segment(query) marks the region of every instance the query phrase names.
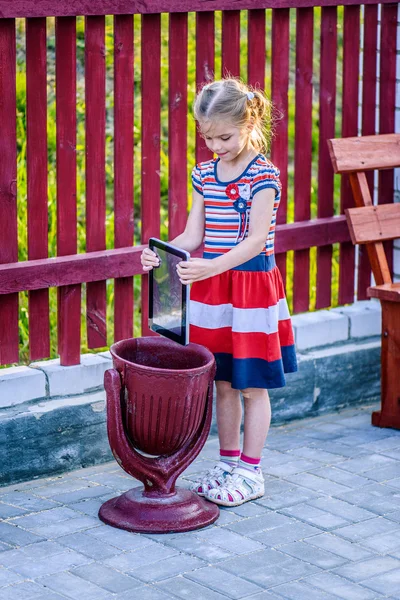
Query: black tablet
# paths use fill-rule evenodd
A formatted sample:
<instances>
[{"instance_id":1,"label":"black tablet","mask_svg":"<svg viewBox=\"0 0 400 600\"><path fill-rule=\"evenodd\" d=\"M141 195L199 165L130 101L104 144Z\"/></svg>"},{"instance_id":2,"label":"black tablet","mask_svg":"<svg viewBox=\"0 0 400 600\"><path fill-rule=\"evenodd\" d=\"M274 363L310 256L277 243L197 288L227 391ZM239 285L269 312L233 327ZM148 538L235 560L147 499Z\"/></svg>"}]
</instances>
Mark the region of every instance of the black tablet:
<instances>
[{"instance_id":1,"label":"black tablet","mask_svg":"<svg viewBox=\"0 0 400 600\"><path fill-rule=\"evenodd\" d=\"M149 328L153 331L183 345L187 345L189 341L189 285L181 284L177 272L176 267L179 262L189 260L189 253L170 244L155 238L150 238L149 247L160 257L160 266L151 270L149 274Z\"/></svg>"}]
</instances>

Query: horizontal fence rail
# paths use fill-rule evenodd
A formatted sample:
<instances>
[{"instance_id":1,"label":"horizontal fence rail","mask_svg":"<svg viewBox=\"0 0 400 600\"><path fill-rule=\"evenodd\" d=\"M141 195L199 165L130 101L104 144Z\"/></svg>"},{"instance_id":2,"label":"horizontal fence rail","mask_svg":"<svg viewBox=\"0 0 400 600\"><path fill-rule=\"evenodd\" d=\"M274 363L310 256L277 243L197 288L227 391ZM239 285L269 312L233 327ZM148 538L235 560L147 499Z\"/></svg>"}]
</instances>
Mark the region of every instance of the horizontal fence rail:
<instances>
[{"instance_id":1,"label":"horizontal fence rail","mask_svg":"<svg viewBox=\"0 0 400 600\"><path fill-rule=\"evenodd\" d=\"M103 348L112 341L147 333L147 277L141 277L140 252L150 236L172 239L183 230L190 205L190 171L194 163L212 157L197 133L190 109L195 90L205 82L230 74L266 91L279 114L270 154L281 173L282 197L276 232L277 261L284 278L292 311L299 312L342 304L365 298L371 275L366 255L360 250L356 272L356 257L343 213L353 202L347 177L334 176L327 145L327 138L394 132L396 69L397 4L368 2L358 6L347 2L316 2L208 1L88 2L37 2L22 0L12 3L0 0L0 365L60 355L62 365L78 364L82 349ZM393 202L394 186L393 170L384 172L377 183L379 202ZM368 184L374 186L373 173Z\"/></svg>"}]
</instances>

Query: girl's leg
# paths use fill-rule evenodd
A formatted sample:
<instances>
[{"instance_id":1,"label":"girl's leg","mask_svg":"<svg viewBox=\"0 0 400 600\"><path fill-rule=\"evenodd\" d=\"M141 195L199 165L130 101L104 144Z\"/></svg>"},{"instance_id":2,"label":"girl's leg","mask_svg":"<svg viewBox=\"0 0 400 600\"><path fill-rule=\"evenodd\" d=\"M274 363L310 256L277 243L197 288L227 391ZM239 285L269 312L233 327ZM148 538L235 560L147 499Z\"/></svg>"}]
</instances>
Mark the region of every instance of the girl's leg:
<instances>
[{"instance_id":1,"label":"girl's leg","mask_svg":"<svg viewBox=\"0 0 400 600\"><path fill-rule=\"evenodd\" d=\"M244 402L244 433L243 454L249 457L256 458L261 457L262 450L269 430L271 418L271 410L268 390L259 388L249 388L242 391Z\"/></svg>"},{"instance_id":2,"label":"girl's leg","mask_svg":"<svg viewBox=\"0 0 400 600\"><path fill-rule=\"evenodd\" d=\"M238 466L233 470L231 478L226 479L223 485L209 490L206 494L207 499L224 506L237 506L245 502L264 496L264 479L259 466L262 451L270 425L271 413L269 397L267 390L255 388L249 388L242 391L245 409L244 428L244 442L243 451Z\"/></svg>"},{"instance_id":3,"label":"girl's leg","mask_svg":"<svg viewBox=\"0 0 400 600\"><path fill-rule=\"evenodd\" d=\"M193 484L191 489L200 495L204 496L212 489L221 487L224 484L226 476L232 472L234 468L238 464L240 453L240 427L242 415L242 410L239 390L232 389L230 382L220 381L216 381L217 395L217 419L220 447L220 460L210 469L200 476Z\"/></svg>"},{"instance_id":4,"label":"girl's leg","mask_svg":"<svg viewBox=\"0 0 400 600\"><path fill-rule=\"evenodd\" d=\"M216 401L217 409L217 420L220 448L224 450L236 450L240 448L240 428L242 417L242 408L239 391L232 388L230 382L220 381L216 381L217 397Z\"/></svg>"}]
</instances>

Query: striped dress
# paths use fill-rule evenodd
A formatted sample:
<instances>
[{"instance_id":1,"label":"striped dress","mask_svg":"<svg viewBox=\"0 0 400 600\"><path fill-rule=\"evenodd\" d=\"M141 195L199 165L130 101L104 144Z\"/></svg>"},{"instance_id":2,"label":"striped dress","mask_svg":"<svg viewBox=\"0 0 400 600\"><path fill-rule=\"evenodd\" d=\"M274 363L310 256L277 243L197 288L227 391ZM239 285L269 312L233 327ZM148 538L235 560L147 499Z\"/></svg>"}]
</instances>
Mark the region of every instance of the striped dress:
<instances>
[{"instance_id":1,"label":"striped dress","mask_svg":"<svg viewBox=\"0 0 400 600\"><path fill-rule=\"evenodd\" d=\"M280 200L281 188L278 169L260 153L249 164L241 175L233 181L223 182L218 179L217 168L219 158L197 164L192 173L193 188L204 197L205 217L204 259L212 259L227 252L247 237L252 200L257 193L266 188L273 188L275 192L273 215L265 246L260 254L248 261L228 271L205 280L192 284L190 308L190 341L208 347L215 355L217 367L216 380L230 381L234 389L257 388L276 388L285 386L285 373L297 371L297 366L292 327L281 275L275 264L274 241L276 215Z\"/></svg>"}]
</instances>

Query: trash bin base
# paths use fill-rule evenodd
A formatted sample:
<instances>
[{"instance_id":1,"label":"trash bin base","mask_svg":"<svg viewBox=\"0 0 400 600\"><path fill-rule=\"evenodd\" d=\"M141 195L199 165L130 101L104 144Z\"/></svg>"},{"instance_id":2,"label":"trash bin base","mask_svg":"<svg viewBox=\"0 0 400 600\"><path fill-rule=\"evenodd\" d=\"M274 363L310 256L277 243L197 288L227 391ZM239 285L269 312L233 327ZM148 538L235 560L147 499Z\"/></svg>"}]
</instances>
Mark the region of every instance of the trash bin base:
<instances>
[{"instance_id":1,"label":"trash bin base","mask_svg":"<svg viewBox=\"0 0 400 600\"><path fill-rule=\"evenodd\" d=\"M169 533L189 531L205 527L215 522L220 514L218 506L205 500L189 490L177 487L174 495L166 497L152 498L143 496L143 489L134 488L120 496L109 500L100 507L99 518L105 523L114 527L134 532L149 533Z\"/></svg>"}]
</instances>

